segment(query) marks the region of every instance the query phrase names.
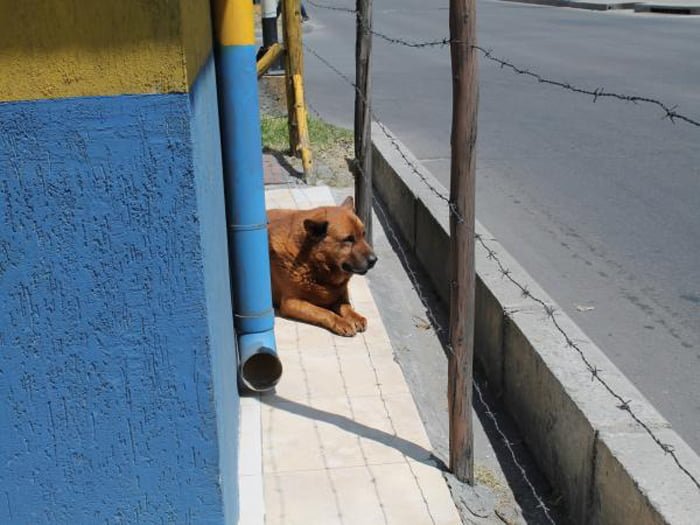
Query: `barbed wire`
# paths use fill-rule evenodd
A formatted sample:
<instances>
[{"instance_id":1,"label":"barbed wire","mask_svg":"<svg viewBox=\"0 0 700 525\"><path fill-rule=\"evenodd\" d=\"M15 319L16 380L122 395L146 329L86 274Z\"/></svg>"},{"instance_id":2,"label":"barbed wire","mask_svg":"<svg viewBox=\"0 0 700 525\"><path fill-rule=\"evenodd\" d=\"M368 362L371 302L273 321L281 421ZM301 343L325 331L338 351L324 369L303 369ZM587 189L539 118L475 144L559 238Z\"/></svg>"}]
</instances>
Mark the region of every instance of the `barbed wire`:
<instances>
[{"instance_id":1,"label":"barbed wire","mask_svg":"<svg viewBox=\"0 0 700 525\"><path fill-rule=\"evenodd\" d=\"M397 247L397 255L408 274L414 290L421 301L426 307L426 313L439 339L445 338L449 335L438 318L428 306L431 302L427 297L419 278L403 248L399 234L392 228L390 220L384 210L383 205L377 198L373 196L373 208L382 222L382 226L390 239L393 246ZM537 503L537 507L542 510L549 523L556 525L549 513L549 509L528 476L525 467L520 463L512 445L502 430L493 411L486 401L476 381L474 381L473 386L486 413L510 454L512 460L532 494ZM436 195L450 204L448 200L433 186L428 181L406 156L386 127L372 114L373 118L417 176L421 178ZM367 177L359 164L355 163L355 171L367 181ZM319 118L323 118L319 110L307 102L309 109ZM332 68L354 86L355 84L328 62L327 65ZM309 47L305 46L315 56L326 63L325 59ZM454 354L449 342L445 347L449 354Z\"/></svg>"},{"instance_id":2,"label":"barbed wire","mask_svg":"<svg viewBox=\"0 0 700 525\"><path fill-rule=\"evenodd\" d=\"M436 333L439 338L447 338L449 335L438 318L428 306L430 302L412 265L408 256L402 246L399 234L391 227L391 222L377 198L373 196L373 208L382 221L382 225L393 245L397 247L397 254L408 274L414 290L421 301L426 307L426 313ZM488 416L506 448L509 452L512 460L530 490L533 497L537 502L537 506L552 525L556 524L549 512L549 508L546 504L529 478L526 469L519 460L510 442L502 431L493 411L485 400L475 380L473 386ZM430 183L405 154L383 123L372 112L372 117L380 128L414 172L437 196L444 200L453 208L452 204ZM352 81L338 69L311 48L305 45L304 47L341 77L355 88L358 93L360 92ZM367 181L367 177L359 164L355 163L355 172ZM317 117L322 118L321 112L307 102L311 110ZM445 347L449 355L455 355L451 346L448 342Z\"/></svg>"},{"instance_id":3,"label":"barbed wire","mask_svg":"<svg viewBox=\"0 0 700 525\"><path fill-rule=\"evenodd\" d=\"M427 178L415 164L407 157L405 152L400 147L397 141L372 109L370 109L370 114L373 120L380 128L385 136L389 139L393 146L418 178L422 181L437 198L446 202L451 211L457 218L459 223L465 223L464 219L458 211L454 203L448 198L443 195ZM355 89L356 93L367 103L367 100L351 79L326 59L306 44L302 46L338 76Z\"/></svg>"},{"instance_id":4,"label":"barbed wire","mask_svg":"<svg viewBox=\"0 0 700 525\"><path fill-rule=\"evenodd\" d=\"M633 420L637 423L666 454L671 456L677 466L693 483L700 491L700 482L682 463L676 454L673 446L661 440L647 424L636 414L631 405L631 400L625 400L601 375L601 370L591 362L577 343L571 338L555 316L556 311L554 307L532 293L526 286L515 279L510 269L505 266L495 250L487 244L482 235L474 233L475 240L486 252L488 258L496 262L502 276L508 280L519 289L522 295L540 305L549 319L563 338L567 347L574 350L590 373L592 380L596 380L619 403L616 407L628 413ZM460 225L467 227L464 218L459 212L452 201L423 175L420 167L405 154L396 139L379 119L374 111L370 112L372 119L377 123L380 130L390 141L395 149L400 153L403 160L426 186L441 200L448 204L448 211ZM351 79L313 49L306 44L303 44L306 49L353 88L358 95L366 102L366 98ZM503 313L508 316L507 312Z\"/></svg>"},{"instance_id":5,"label":"barbed wire","mask_svg":"<svg viewBox=\"0 0 700 525\"><path fill-rule=\"evenodd\" d=\"M450 38L444 38L431 41L414 41L391 36L377 31L373 29L363 20L361 20L361 25L373 35L390 43L413 48L438 47L444 47L450 43ZM317 2L313 0L306 0L309 4L322 9L342 12L352 14L359 14L358 10L354 8L349 8L334 6Z\"/></svg>"},{"instance_id":6,"label":"barbed wire","mask_svg":"<svg viewBox=\"0 0 700 525\"><path fill-rule=\"evenodd\" d=\"M426 313L439 339L441 339L448 334L437 317L429 306L430 302L426 296L418 276L403 247L400 236L393 228L387 214L384 210L383 204L374 196L373 201L373 208L382 222L382 226L391 244L397 248L396 254L409 275L414 290L423 304L426 308ZM491 421L493 426L510 455L512 461L537 503L536 507L540 509L550 524L557 525L549 512L549 508L528 475L525 466L520 462L517 454L513 448L511 443L501 428L496 415L485 399L477 381L473 381L473 388L480 402L484 408L484 412ZM358 167L358 172L361 176L366 177L363 171ZM447 349L451 353L451 348Z\"/></svg>"},{"instance_id":7,"label":"barbed wire","mask_svg":"<svg viewBox=\"0 0 700 525\"><path fill-rule=\"evenodd\" d=\"M555 86L572 92L592 96L594 102L601 98L611 98L636 104L643 103L654 105L663 110L665 114L663 118L668 119L673 123L677 120L681 120L696 127L700 127L700 121L686 116L676 111L677 106L670 106L661 101L651 97L624 94L608 91L603 88L590 89L577 87L570 83L551 79L545 77L540 74L518 66L506 60L493 55L492 50L475 45L470 46L480 52L484 57L489 60L499 64L501 68L506 68L518 74L530 77L535 79L540 83Z\"/></svg>"},{"instance_id":8,"label":"barbed wire","mask_svg":"<svg viewBox=\"0 0 700 525\"><path fill-rule=\"evenodd\" d=\"M520 472L521 476L527 485L537 501L537 507L540 508L547 519L553 525L557 525L549 513L549 508L537 492L536 488L530 480L523 465L516 459L516 454L509 440L501 428L499 424L496 416L485 400L478 382L474 379L473 384L473 389L477 394L477 398L484 408L485 413L491 421L493 426L499 435L502 441L506 446L511 456L513 462L517 467Z\"/></svg>"},{"instance_id":9,"label":"barbed wire","mask_svg":"<svg viewBox=\"0 0 700 525\"><path fill-rule=\"evenodd\" d=\"M666 454L670 455L680 470L700 489L700 482L681 462L676 454L673 446L662 441L653 431L635 412L631 406L631 400L625 400L601 375L602 370L592 363L578 344L571 338L555 316L556 311L554 307L532 293L528 288L513 277L511 270L504 265L495 250L488 246L480 234L475 234L475 239L487 253L487 257L496 263L502 276L519 289L523 297L530 299L542 307L546 315L563 338L567 347L575 351L591 375L592 380L596 380L612 396L619 402L617 408L628 413L633 420L637 423Z\"/></svg>"},{"instance_id":10,"label":"barbed wire","mask_svg":"<svg viewBox=\"0 0 700 525\"><path fill-rule=\"evenodd\" d=\"M391 44L401 45L405 47L416 48L444 47L455 41L448 38L444 38L435 40L423 41L413 41L390 36L369 28L369 32L373 35Z\"/></svg>"},{"instance_id":11,"label":"barbed wire","mask_svg":"<svg viewBox=\"0 0 700 525\"><path fill-rule=\"evenodd\" d=\"M477 45L470 45L472 49L479 51L485 59L497 64L503 69L508 69L514 73L535 79L539 83L558 87L567 91L592 97L594 104L598 99L609 98L635 104L641 103L655 106L663 111L663 119L667 119L675 124L676 120L681 121L696 127L700 127L700 120L692 118L677 111L677 105L669 105L662 101L652 97L632 95L610 91L602 87L591 89L576 86L569 82L548 78L530 69L516 65L510 61L493 54L493 50ZM444 47L452 43L461 42L447 37L423 41L409 40L389 35L372 29L371 25L366 24L361 19L361 24L373 35L385 41L390 44L399 45L410 48L421 48ZM310 4L320 8L355 14L360 14L356 9L336 7L308 0Z\"/></svg>"}]
</instances>

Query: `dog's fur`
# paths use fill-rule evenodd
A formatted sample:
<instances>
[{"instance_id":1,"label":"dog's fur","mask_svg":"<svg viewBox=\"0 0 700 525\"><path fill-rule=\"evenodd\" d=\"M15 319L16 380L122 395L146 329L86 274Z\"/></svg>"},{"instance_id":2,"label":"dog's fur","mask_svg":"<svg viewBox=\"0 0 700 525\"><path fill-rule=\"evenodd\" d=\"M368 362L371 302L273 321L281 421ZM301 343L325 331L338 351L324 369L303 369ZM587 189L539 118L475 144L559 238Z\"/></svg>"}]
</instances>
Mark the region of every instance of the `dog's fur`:
<instances>
[{"instance_id":1,"label":"dog's fur","mask_svg":"<svg viewBox=\"0 0 700 525\"><path fill-rule=\"evenodd\" d=\"M324 327L339 335L352 336L365 330L367 325L366 318L354 311L349 302L348 283L353 274L365 274L378 260L365 238L364 226L354 212L354 203L352 197L348 197L341 206L322 207L304 211L275 209L268 211L269 250L270 254L273 302L281 315Z\"/></svg>"}]
</instances>

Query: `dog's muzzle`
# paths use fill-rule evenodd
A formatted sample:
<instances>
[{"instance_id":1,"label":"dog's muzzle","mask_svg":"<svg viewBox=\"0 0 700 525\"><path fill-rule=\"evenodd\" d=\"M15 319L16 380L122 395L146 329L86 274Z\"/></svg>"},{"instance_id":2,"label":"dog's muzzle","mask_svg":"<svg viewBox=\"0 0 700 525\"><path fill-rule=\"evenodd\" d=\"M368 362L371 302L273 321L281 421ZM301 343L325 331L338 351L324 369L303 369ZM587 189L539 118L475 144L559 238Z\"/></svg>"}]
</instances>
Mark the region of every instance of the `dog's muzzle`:
<instances>
[{"instance_id":1,"label":"dog's muzzle","mask_svg":"<svg viewBox=\"0 0 700 525\"><path fill-rule=\"evenodd\" d=\"M347 272L362 275L366 274L376 263L378 259L374 254L370 254L366 259L364 264L360 266L354 266L346 262L341 265L342 269Z\"/></svg>"}]
</instances>

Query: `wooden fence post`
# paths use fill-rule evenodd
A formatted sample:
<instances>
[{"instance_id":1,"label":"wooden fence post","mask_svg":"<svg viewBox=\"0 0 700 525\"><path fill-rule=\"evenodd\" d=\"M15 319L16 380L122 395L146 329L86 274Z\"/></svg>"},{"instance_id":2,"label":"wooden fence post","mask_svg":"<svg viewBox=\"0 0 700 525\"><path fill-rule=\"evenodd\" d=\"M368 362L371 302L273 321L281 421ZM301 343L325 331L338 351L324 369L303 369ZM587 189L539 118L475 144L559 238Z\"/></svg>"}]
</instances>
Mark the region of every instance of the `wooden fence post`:
<instances>
[{"instance_id":1,"label":"wooden fence post","mask_svg":"<svg viewBox=\"0 0 700 525\"><path fill-rule=\"evenodd\" d=\"M448 397L450 416L450 469L459 480L474 484L473 457L472 390L475 287L474 251L475 189L475 173L478 99L478 72L475 48L476 42L476 0L450 0L450 30L453 88L453 108L451 140L450 223L451 245L450 264L451 276L450 313L450 343L451 349L448 365Z\"/></svg>"},{"instance_id":2,"label":"wooden fence post","mask_svg":"<svg viewBox=\"0 0 700 525\"><path fill-rule=\"evenodd\" d=\"M371 47L371 22L372 0L357 0L356 5L357 16L356 23L356 83L354 123L354 139L356 164L355 169L355 195L357 216L364 222L366 233L366 239L371 245L372 241L372 175L371 134L371 84L370 69Z\"/></svg>"}]
</instances>

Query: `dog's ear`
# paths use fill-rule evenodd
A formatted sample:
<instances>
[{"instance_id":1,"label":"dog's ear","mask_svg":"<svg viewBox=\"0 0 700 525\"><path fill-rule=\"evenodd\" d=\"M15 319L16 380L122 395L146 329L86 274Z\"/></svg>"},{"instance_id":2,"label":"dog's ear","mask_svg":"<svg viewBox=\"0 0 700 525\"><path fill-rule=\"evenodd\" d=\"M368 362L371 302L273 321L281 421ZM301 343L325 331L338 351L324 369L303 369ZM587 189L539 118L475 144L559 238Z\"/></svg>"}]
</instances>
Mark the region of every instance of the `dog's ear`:
<instances>
[{"instance_id":1,"label":"dog's ear","mask_svg":"<svg viewBox=\"0 0 700 525\"><path fill-rule=\"evenodd\" d=\"M354 200L352 196L348 196L343 202L341 205L342 208L345 208L354 211L355 207L354 206Z\"/></svg>"},{"instance_id":2,"label":"dog's ear","mask_svg":"<svg viewBox=\"0 0 700 525\"><path fill-rule=\"evenodd\" d=\"M310 219L305 219L303 224L305 229L309 235L315 238L322 238L326 236L329 224L327 220L321 220L321 221Z\"/></svg>"}]
</instances>

